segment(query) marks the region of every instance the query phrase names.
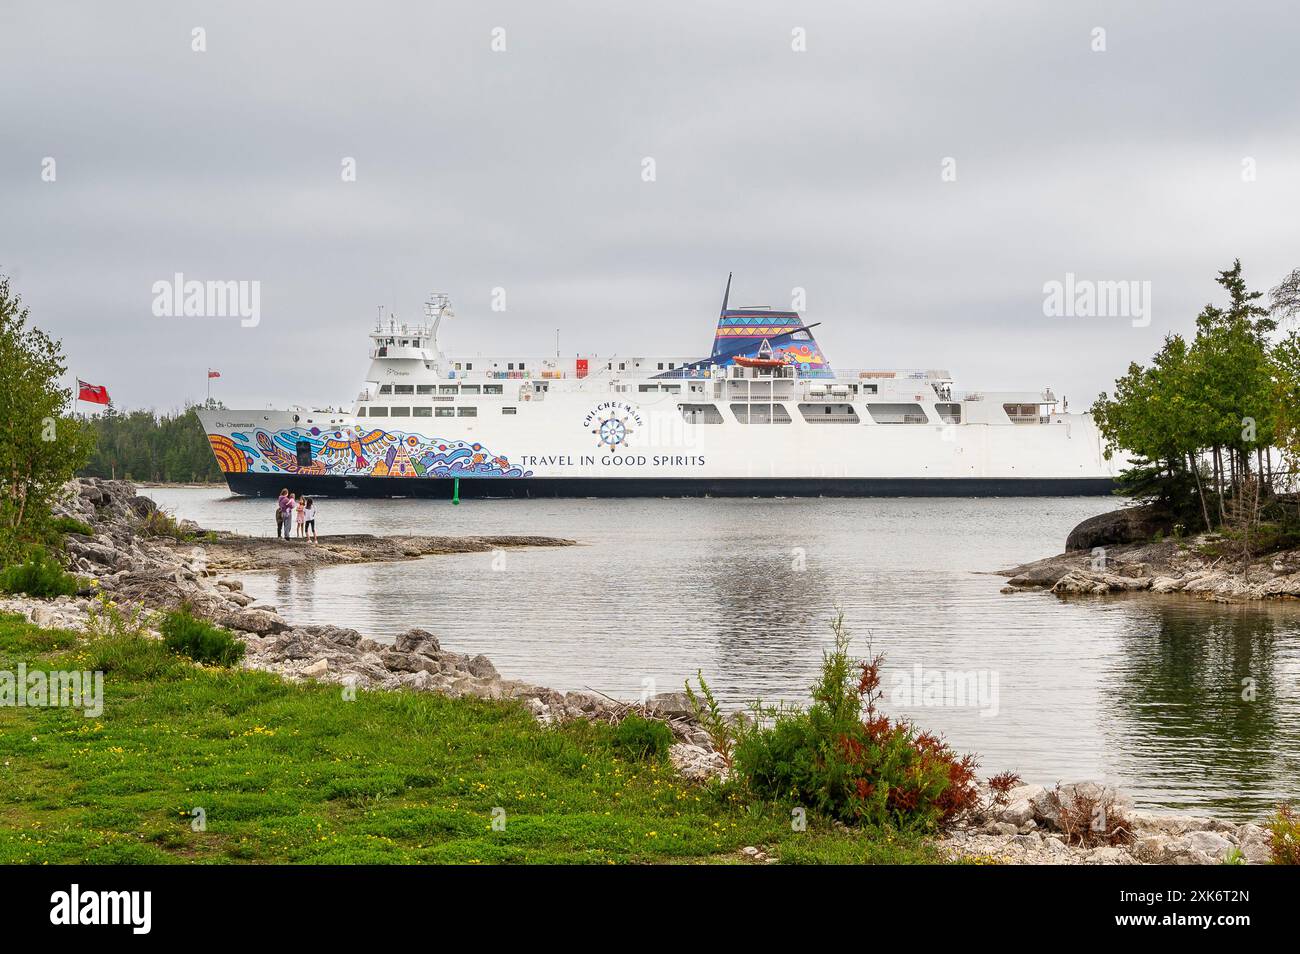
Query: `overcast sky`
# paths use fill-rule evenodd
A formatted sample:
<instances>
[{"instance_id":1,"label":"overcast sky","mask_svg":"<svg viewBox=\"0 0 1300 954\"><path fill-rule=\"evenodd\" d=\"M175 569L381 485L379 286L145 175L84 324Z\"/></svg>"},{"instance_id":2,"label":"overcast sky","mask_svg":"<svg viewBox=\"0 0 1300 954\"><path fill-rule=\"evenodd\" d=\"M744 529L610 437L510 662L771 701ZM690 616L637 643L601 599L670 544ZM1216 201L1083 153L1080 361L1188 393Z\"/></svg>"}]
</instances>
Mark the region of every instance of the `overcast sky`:
<instances>
[{"instance_id":1,"label":"overcast sky","mask_svg":"<svg viewBox=\"0 0 1300 954\"><path fill-rule=\"evenodd\" d=\"M172 408L203 397L207 367L223 372L213 392L230 406L352 401L366 369L366 333L380 305L413 318L430 290L449 292L459 315L442 336L447 350L553 353L557 327L563 352L707 354L727 271L735 271L732 303L789 307L793 288L807 289L806 316L836 367L948 367L963 387L1053 387L1080 408L1171 330L1188 331L1200 306L1215 297L1214 273L1240 256L1251 284L1265 290L1300 262L1299 8L1288 2L711 3L119 2L3 1L0 20L0 263L42 327L63 339L71 373L108 387L118 407ZM154 317L152 284L179 271L188 279L261 282L261 324L243 328L236 319ZM1083 279L1151 281L1151 320L1044 317L1043 285L1070 272ZM491 311L492 288L506 289L506 312ZM342 181L345 156L356 159L356 182ZM206 52L192 50L194 28L205 30ZM944 158L955 158L956 181L943 181ZM492 50L494 28L504 29L505 52ZM654 158L655 181L643 181L644 158Z\"/></svg>"}]
</instances>

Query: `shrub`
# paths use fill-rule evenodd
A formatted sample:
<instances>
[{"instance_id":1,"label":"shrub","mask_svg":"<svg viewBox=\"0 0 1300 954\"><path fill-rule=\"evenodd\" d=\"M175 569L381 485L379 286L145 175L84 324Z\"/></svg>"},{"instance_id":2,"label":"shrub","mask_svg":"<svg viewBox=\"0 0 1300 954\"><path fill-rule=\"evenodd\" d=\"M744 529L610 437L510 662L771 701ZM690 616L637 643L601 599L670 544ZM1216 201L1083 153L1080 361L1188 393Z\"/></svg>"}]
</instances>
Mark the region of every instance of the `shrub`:
<instances>
[{"instance_id":1,"label":"shrub","mask_svg":"<svg viewBox=\"0 0 1300 954\"><path fill-rule=\"evenodd\" d=\"M674 737L668 725L662 721L650 719L631 713L624 717L614 730L612 743L615 750L625 758L632 760L644 760L650 758L662 758L672 745Z\"/></svg>"},{"instance_id":2,"label":"shrub","mask_svg":"<svg viewBox=\"0 0 1300 954\"><path fill-rule=\"evenodd\" d=\"M93 639L104 639L122 637L142 637L146 619L143 607L136 605L124 612L107 593L101 591L93 603L88 607L85 628L86 634Z\"/></svg>"},{"instance_id":3,"label":"shrub","mask_svg":"<svg viewBox=\"0 0 1300 954\"><path fill-rule=\"evenodd\" d=\"M157 537L167 537L182 542L188 542L195 539L195 534L182 526L173 515L161 510L153 510L140 520L138 525L140 532L146 536Z\"/></svg>"},{"instance_id":4,"label":"shrub","mask_svg":"<svg viewBox=\"0 0 1300 954\"><path fill-rule=\"evenodd\" d=\"M94 529L84 522L68 516L61 516L51 520L49 528L57 534L75 533L87 536L94 536Z\"/></svg>"},{"instance_id":5,"label":"shrub","mask_svg":"<svg viewBox=\"0 0 1300 954\"><path fill-rule=\"evenodd\" d=\"M704 678L701 670L697 670L697 678L700 689L699 696L693 689L688 678L685 684L685 693L695 718L708 735L713 747L723 758L725 766L729 769L733 765L734 737L733 728Z\"/></svg>"},{"instance_id":6,"label":"shrub","mask_svg":"<svg viewBox=\"0 0 1300 954\"><path fill-rule=\"evenodd\" d=\"M82 584L79 578L65 571L61 564L42 548L34 548L24 562L9 566L0 571L0 591L8 593L20 593L35 597L45 598L63 595L73 595L81 589Z\"/></svg>"},{"instance_id":7,"label":"shrub","mask_svg":"<svg viewBox=\"0 0 1300 954\"><path fill-rule=\"evenodd\" d=\"M116 634L110 636L92 639L85 644L82 668L114 674L125 681L148 681L179 677L187 666L160 641L139 635Z\"/></svg>"},{"instance_id":8,"label":"shrub","mask_svg":"<svg viewBox=\"0 0 1300 954\"><path fill-rule=\"evenodd\" d=\"M1005 806L1009 801L1010 792L1024 783L1020 774L1008 771L991 777L988 780L993 806Z\"/></svg>"},{"instance_id":9,"label":"shrub","mask_svg":"<svg viewBox=\"0 0 1300 954\"><path fill-rule=\"evenodd\" d=\"M1287 802L1278 806L1269 823L1272 863L1279 865L1293 865L1300 864L1300 817L1295 814Z\"/></svg>"},{"instance_id":10,"label":"shrub","mask_svg":"<svg viewBox=\"0 0 1300 954\"><path fill-rule=\"evenodd\" d=\"M1133 839L1129 820L1116 802L1113 790L1105 790L1095 797L1075 789L1065 796L1059 784L1047 797L1058 813L1056 825L1064 835L1067 844L1077 844L1085 847L1114 846L1131 843Z\"/></svg>"},{"instance_id":11,"label":"shrub","mask_svg":"<svg viewBox=\"0 0 1300 954\"><path fill-rule=\"evenodd\" d=\"M188 657L196 662L226 666L234 665L243 657L246 647L229 632L192 615L188 608L182 608L164 615L160 627L166 646L174 652Z\"/></svg>"},{"instance_id":12,"label":"shrub","mask_svg":"<svg viewBox=\"0 0 1300 954\"><path fill-rule=\"evenodd\" d=\"M835 647L824 653L821 680L812 688L813 702L807 709L782 706L771 709L755 703L753 718L740 724L734 755L736 774L752 794L768 799L793 800L844 821L892 826L911 831L927 831L945 827L976 806L975 757L956 755L939 737L902 722L894 722L879 712L882 655L856 662L848 656L849 638L841 616L832 623Z\"/></svg>"}]
</instances>

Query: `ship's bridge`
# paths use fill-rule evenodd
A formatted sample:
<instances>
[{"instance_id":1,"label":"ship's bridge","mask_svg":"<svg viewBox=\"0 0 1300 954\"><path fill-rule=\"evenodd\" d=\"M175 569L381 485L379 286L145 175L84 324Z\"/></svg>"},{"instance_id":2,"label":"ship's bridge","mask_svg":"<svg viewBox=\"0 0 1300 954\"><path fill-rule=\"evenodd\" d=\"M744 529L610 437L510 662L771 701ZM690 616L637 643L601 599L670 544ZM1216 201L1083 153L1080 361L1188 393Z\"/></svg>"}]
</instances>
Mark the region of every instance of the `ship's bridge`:
<instances>
[{"instance_id":1,"label":"ship's bridge","mask_svg":"<svg viewBox=\"0 0 1300 954\"><path fill-rule=\"evenodd\" d=\"M432 360L434 350L433 341L433 329L427 325L402 322L393 317L379 323L370 333L371 345L369 355L370 359L409 359Z\"/></svg>"}]
</instances>

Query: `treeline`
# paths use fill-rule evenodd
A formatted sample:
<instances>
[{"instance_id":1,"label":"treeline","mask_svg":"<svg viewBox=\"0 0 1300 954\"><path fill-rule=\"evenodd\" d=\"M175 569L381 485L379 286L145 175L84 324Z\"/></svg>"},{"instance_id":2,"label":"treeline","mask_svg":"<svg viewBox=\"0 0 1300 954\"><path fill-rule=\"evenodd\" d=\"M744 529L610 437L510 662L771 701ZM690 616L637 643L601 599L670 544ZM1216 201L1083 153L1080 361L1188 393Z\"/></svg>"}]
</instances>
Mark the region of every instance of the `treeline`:
<instances>
[{"instance_id":1,"label":"treeline","mask_svg":"<svg viewBox=\"0 0 1300 954\"><path fill-rule=\"evenodd\" d=\"M1226 305L1207 304L1197 316L1194 337L1170 334L1149 365L1131 363L1126 374L1115 382L1114 394L1101 393L1091 410L1111 453L1125 452L1131 466L1121 473L1122 493L1161 502L1190 529L1221 530L1246 538L1262 524L1287 519L1292 500L1281 496L1294 488L1296 463L1300 458L1300 333L1280 328L1300 315L1300 268L1271 290L1267 308L1262 293L1248 289L1238 260L1216 280L1227 293Z\"/></svg>"},{"instance_id":2,"label":"treeline","mask_svg":"<svg viewBox=\"0 0 1300 954\"><path fill-rule=\"evenodd\" d=\"M95 437L95 449L79 475L150 482L219 482L222 477L202 426L192 406L178 413L157 414L149 409L119 413L110 403L100 415L86 419Z\"/></svg>"}]
</instances>

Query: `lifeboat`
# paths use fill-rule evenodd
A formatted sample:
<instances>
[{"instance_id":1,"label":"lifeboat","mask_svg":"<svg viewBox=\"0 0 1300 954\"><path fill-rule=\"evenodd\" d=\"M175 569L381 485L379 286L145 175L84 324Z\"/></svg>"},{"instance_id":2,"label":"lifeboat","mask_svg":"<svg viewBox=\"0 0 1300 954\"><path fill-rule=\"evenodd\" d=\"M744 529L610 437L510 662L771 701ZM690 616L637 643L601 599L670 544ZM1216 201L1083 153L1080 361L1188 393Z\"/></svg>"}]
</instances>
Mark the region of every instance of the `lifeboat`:
<instances>
[{"instance_id":1,"label":"lifeboat","mask_svg":"<svg viewBox=\"0 0 1300 954\"><path fill-rule=\"evenodd\" d=\"M755 357L744 357L738 356L733 359L734 363L742 367L768 369L784 367L786 362L782 359L774 358L770 342L764 338Z\"/></svg>"}]
</instances>

